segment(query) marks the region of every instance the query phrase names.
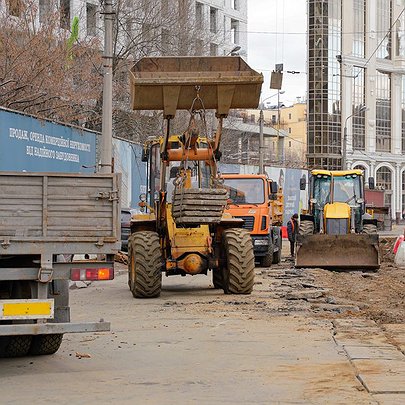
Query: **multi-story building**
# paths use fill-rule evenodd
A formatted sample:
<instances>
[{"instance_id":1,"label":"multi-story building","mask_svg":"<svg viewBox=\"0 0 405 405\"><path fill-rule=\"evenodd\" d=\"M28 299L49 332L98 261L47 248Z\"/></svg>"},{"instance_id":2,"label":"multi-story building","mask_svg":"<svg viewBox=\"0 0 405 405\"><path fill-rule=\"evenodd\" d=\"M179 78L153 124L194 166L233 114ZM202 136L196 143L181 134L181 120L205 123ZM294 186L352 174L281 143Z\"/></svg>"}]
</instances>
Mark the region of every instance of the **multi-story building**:
<instances>
[{"instance_id":1,"label":"multi-story building","mask_svg":"<svg viewBox=\"0 0 405 405\"><path fill-rule=\"evenodd\" d=\"M402 216L405 209L405 163L403 156L405 149L405 0L308 0L308 166L339 170L343 166L350 168L362 168L367 176L375 177L377 186L385 189L385 204L390 207L393 218Z\"/></svg>"},{"instance_id":2,"label":"multi-story building","mask_svg":"<svg viewBox=\"0 0 405 405\"><path fill-rule=\"evenodd\" d=\"M196 45L192 52L213 55L226 55L237 46L241 47L239 53L243 56L247 57L247 0L180 0L172 2L168 0L135 1L121 0L119 10L120 26L125 33L122 33L122 40L132 32L132 37L139 42L160 38L161 46L154 46L154 53L169 53L173 50L171 37L174 31L178 31L179 25L183 25L182 29L193 33ZM60 25L62 29L70 30L73 18L78 16L79 22L79 33L81 38L88 36L102 36L102 21L100 17L100 1L94 0L0 0L0 9L6 10L9 15L20 18L24 10L24 3L30 3L29 6L38 11L36 15L37 24L44 23L52 11L59 11ZM181 35L175 32L177 40L181 40ZM173 24L176 18L180 24ZM156 35L157 26L161 32ZM140 35L135 30L142 31ZM189 47L184 53L190 51ZM132 9L134 15L130 14Z\"/></svg>"},{"instance_id":3,"label":"multi-story building","mask_svg":"<svg viewBox=\"0 0 405 405\"><path fill-rule=\"evenodd\" d=\"M264 127L273 127L277 132L278 128L283 133L282 137L273 137L269 144L269 148L266 152L274 163L274 157L271 151L280 151L277 155L278 164L282 164L288 167L298 167L302 168L306 166L306 149L307 104L304 102L297 102L290 106L286 107L284 106L268 108L263 108ZM260 110L256 109L254 110L247 110L245 114L245 120L251 122L259 123Z\"/></svg>"}]
</instances>

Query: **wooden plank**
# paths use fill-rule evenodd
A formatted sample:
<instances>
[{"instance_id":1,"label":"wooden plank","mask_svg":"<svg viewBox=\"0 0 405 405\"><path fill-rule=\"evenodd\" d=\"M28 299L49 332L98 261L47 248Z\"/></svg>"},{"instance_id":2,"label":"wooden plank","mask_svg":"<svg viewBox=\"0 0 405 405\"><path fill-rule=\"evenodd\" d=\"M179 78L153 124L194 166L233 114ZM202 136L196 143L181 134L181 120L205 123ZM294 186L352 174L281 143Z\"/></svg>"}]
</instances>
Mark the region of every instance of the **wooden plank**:
<instances>
[{"instance_id":1,"label":"wooden plank","mask_svg":"<svg viewBox=\"0 0 405 405\"><path fill-rule=\"evenodd\" d=\"M214 206L225 206L227 202L222 201L210 200L198 200L194 199L194 200L189 199L185 199L182 201L178 200L174 201L173 206L175 207L188 205L195 206L207 206L205 205Z\"/></svg>"},{"instance_id":2,"label":"wooden plank","mask_svg":"<svg viewBox=\"0 0 405 405\"><path fill-rule=\"evenodd\" d=\"M195 217L199 216L204 217L206 216L211 217L221 217L222 215L222 211L204 211L203 213L200 211L185 211L179 212L181 211L174 213L173 212L173 217L175 217L177 218L181 216L187 217L191 216Z\"/></svg>"},{"instance_id":3,"label":"wooden plank","mask_svg":"<svg viewBox=\"0 0 405 405\"><path fill-rule=\"evenodd\" d=\"M207 206L209 205L199 207L194 205L185 205L181 206L179 205L175 207L173 207L172 211L173 213L183 211L197 210L198 208L198 211L209 211L222 212L223 210L222 206Z\"/></svg>"},{"instance_id":4,"label":"wooden plank","mask_svg":"<svg viewBox=\"0 0 405 405\"><path fill-rule=\"evenodd\" d=\"M197 217L191 217L187 218L183 218L175 220L176 225L187 224L207 224L218 223L221 221L221 217L217 218Z\"/></svg>"}]
</instances>

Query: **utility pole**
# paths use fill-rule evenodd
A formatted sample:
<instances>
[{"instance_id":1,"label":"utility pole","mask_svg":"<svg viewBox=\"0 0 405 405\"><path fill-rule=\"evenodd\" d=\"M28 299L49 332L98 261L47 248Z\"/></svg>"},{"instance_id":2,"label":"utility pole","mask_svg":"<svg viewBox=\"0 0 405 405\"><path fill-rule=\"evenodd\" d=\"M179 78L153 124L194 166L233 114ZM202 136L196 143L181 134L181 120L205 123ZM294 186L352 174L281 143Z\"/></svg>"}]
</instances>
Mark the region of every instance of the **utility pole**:
<instances>
[{"instance_id":1,"label":"utility pole","mask_svg":"<svg viewBox=\"0 0 405 405\"><path fill-rule=\"evenodd\" d=\"M104 47L103 64L104 68L103 77L103 95L102 118L102 131L101 148L99 168L99 172L104 173L112 173L112 74L113 52L113 42L112 38L113 26L113 17L112 0L104 0L104 10L102 13L104 16Z\"/></svg>"},{"instance_id":2,"label":"utility pole","mask_svg":"<svg viewBox=\"0 0 405 405\"><path fill-rule=\"evenodd\" d=\"M260 106L259 121L259 174L264 174L264 136L263 131L264 121L263 106Z\"/></svg>"}]
</instances>

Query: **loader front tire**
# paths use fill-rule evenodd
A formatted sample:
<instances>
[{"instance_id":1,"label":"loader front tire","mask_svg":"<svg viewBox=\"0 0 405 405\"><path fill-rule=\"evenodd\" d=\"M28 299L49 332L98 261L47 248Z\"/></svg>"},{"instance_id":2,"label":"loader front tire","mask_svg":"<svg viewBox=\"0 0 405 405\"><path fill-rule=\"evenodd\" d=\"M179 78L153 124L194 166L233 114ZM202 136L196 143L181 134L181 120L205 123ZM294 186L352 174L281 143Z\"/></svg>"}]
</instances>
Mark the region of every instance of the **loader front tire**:
<instances>
[{"instance_id":1,"label":"loader front tire","mask_svg":"<svg viewBox=\"0 0 405 405\"><path fill-rule=\"evenodd\" d=\"M314 232L314 224L312 221L306 220L302 220L299 225L299 229L298 233L301 235L312 235Z\"/></svg>"},{"instance_id":2,"label":"loader front tire","mask_svg":"<svg viewBox=\"0 0 405 405\"><path fill-rule=\"evenodd\" d=\"M223 275L220 269L213 269L212 272L212 281L215 289L223 289Z\"/></svg>"},{"instance_id":3,"label":"loader front tire","mask_svg":"<svg viewBox=\"0 0 405 405\"><path fill-rule=\"evenodd\" d=\"M362 233L365 234L377 234L377 228L375 224L369 223L368 224L364 224L363 227Z\"/></svg>"},{"instance_id":4,"label":"loader front tire","mask_svg":"<svg viewBox=\"0 0 405 405\"><path fill-rule=\"evenodd\" d=\"M223 289L226 294L250 294L253 289L255 272L253 244L250 234L247 230L240 228L231 228L223 231L223 244L222 248L224 256L223 261L225 264L222 269L223 279Z\"/></svg>"},{"instance_id":5,"label":"loader front tire","mask_svg":"<svg viewBox=\"0 0 405 405\"><path fill-rule=\"evenodd\" d=\"M159 237L157 233L152 231L140 231L133 234L129 239L129 256L128 260L129 270L129 278L130 290L135 298L155 298L159 296L161 291L162 277L162 269L163 265Z\"/></svg>"},{"instance_id":6,"label":"loader front tire","mask_svg":"<svg viewBox=\"0 0 405 405\"><path fill-rule=\"evenodd\" d=\"M50 334L46 335L41 335L33 336L30 350L30 354L35 355L50 355L56 353L59 349L61 345L63 337L63 334Z\"/></svg>"}]
</instances>

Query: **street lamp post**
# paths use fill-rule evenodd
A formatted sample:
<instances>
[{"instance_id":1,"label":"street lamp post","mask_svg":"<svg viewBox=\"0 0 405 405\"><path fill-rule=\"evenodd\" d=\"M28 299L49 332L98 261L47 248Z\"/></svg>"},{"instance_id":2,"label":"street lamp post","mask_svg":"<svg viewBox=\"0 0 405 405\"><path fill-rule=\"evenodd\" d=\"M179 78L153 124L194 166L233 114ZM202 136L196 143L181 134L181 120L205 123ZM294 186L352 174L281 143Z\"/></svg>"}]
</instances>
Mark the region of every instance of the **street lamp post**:
<instances>
[{"instance_id":1,"label":"street lamp post","mask_svg":"<svg viewBox=\"0 0 405 405\"><path fill-rule=\"evenodd\" d=\"M364 105L362 106L361 106L359 110L355 112L348 116L345 120L343 136L342 153L342 170L344 170L348 167L346 167L347 161L347 121L354 116L356 116L363 112L367 111L369 109Z\"/></svg>"},{"instance_id":2,"label":"street lamp post","mask_svg":"<svg viewBox=\"0 0 405 405\"><path fill-rule=\"evenodd\" d=\"M265 101L277 95L279 100L279 96L285 92L283 91L278 91L277 94L274 94L268 97L261 101L260 105L259 118L259 174L264 174L264 136L263 132L264 122L264 116L263 111L264 101ZM279 101L278 102L278 109L279 107Z\"/></svg>"}]
</instances>

